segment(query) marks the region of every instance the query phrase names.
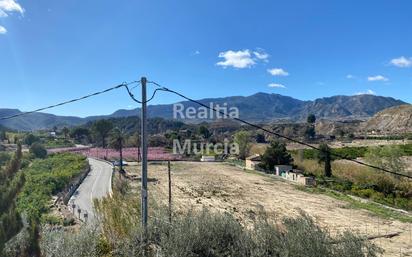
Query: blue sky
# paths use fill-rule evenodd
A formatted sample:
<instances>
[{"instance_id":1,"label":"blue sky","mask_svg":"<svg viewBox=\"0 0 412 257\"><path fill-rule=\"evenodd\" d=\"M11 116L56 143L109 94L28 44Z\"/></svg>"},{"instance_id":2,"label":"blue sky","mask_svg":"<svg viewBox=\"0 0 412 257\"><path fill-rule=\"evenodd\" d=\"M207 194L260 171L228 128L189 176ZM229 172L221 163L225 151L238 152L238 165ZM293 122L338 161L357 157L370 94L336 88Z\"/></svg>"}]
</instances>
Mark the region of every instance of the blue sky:
<instances>
[{"instance_id":1,"label":"blue sky","mask_svg":"<svg viewBox=\"0 0 412 257\"><path fill-rule=\"evenodd\" d=\"M142 75L194 98L218 97L236 95L249 95L259 92L277 93L305 100L335 95L353 95L359 93L370 93L397 98L412 103L412 2L407 0L401 1L340 1L320 0L282 1L208 0L166 1L152 0L148 1L12 0L0 0L0 88L2 95L0 108L18 108L25 111L51 104L110 87L121 82L139 79ZM57 108L50 111L57 114L83 116L98 114L107 114L121 108L130 108L135 106L122 89L84 102ZM152 104L176 102L181 99L166 93L159 93Z\"/></svg>"}]
</instances>

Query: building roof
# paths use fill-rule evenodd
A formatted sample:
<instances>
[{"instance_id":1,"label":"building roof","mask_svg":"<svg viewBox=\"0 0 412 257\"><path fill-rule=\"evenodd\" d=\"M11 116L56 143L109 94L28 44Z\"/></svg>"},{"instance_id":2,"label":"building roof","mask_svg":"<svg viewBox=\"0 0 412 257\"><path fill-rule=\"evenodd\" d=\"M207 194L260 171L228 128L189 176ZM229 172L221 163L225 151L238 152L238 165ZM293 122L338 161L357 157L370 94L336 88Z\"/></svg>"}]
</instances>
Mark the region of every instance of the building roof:
<instances>
[{"instance_id":1,"label":"building roof","mask_svg":"<svg viewBox=\"0 0 412 257\"><path fill-rule=\"evenodd\" d=\"M247 157L246 160L255 161L261 161L261 156L258 154L254 154L254 155Z\"/></svg>"}]
</instances>

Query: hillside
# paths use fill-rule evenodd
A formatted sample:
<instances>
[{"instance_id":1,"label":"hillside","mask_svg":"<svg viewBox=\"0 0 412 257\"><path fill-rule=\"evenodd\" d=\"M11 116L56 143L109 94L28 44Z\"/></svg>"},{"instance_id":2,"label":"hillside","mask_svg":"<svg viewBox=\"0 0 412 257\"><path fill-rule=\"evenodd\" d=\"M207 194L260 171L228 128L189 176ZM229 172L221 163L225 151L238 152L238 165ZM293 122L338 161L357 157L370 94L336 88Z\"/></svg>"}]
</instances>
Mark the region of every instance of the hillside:
<instances>
[{"instance_id":1,"label":"hillside","mask_svg":"<svg viewBox=\"0 0 412 257\"><path fill-rule=\"evenodd\" d=\"M379 111L391 107L406 104L405 102L389 97L376 96L372 95L338 96L321 98L313 101L303 101L287 96L276 94L259 93L249 96L235 96L220 98L211 98L199 100L201 102L209 106L210 104L231 107L238 107L240 118L253 122L262 122L285 121L292 122L305 120L308 114L313 113L319 118L334 120L361 119L369 118ZM139 114L139 109L132 110L119 110L109 115L97 116L93 116L84 118L65 116L60 116L44 113L37 113L0 122L0 124L12 129L19 130L34 130L50 128L54 126L71 126L83 124L93 120L105 118L114 118L134 116ZM152 105L148 107L148 116L153 118L158 117L168 119L173 119L173 104L165 104L163 105ZM18 113L21 111L14 109L0 109L0 118ZM186 101L180 102L185 108L192 107L199 108L197 104ZM188 123L196 123L208 120L190 119L185 119L181 121Z\"/></svg>"},{"instance_id":2,"label":"hillside","mask_svg":"<svg viewBox=\"0 0 412 257\"><path fill-rule=\"evenodd\" d=\"M78 125L83 123L86 121L83 119L78 117L64 116L59 116L51 114L43 113L39 112L7 120L1 121L0 124L8 128L16 130L23 131L37 130L51 128L55 126L69 126ZM0 117L6 117L22 113L20 110L14 109L0 109Z\"/></svg>"},{"instance_id":3,"label":"hillside","mask_svg":"<svg viewBox=\"0 0 412 257\"><path fill-rule=\"evenodd\" d=\"M366 124L364 129L368 131L376 131L394 133L412 133L412 105L402 105L400 106L392 107L379 112L370 119Z\"/></svg>"}]
</instances>

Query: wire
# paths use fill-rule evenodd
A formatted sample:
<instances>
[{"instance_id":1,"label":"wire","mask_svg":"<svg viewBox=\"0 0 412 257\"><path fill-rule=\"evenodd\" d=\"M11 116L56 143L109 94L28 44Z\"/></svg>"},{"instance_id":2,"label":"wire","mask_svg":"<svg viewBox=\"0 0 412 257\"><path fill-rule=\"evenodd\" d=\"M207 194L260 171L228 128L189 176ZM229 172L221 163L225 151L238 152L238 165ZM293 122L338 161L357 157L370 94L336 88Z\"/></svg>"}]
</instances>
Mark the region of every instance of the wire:
<instances>
[{"instance_id":1,"label":"wire","mask_svg":"<svg viewBox=\"0 0 412 257\"><path fill-rule=\"evenodd\" d=\"M32 111L24 112L17 114L0 118L0 121L6 120L26 115L38 112L57 107L64 105L82 100L108 92L122 87L126 87L127 89L127 86L136 83L138 83L138 81L134 81L127 83L125 82L119 85L109 88L105 90L86 95L86 96L81 97L70 100L60 103L41 108Z\"/></svg>"},{"instance_id":2,"label":"wire","mask_svg":"<svg viewBox=\"0 0 412 257\"><path fill-rule=\"evenodd\" d=\"M132 99L134 101L141 104L143 103L147 103L151 101L155 96L158 91L168 91L161 88L155 89L152 95L149 99L144 102L137 100L134 95L131 91L133 89L137 87L138 86L135 86L130 89L129 89L127 85L124 87L126 88L129 95Z\"/></svg>"},{"instance_id":3,"label":"wire","mask_svg":"<svg viewBox=\"0 0 412 257\"><path fill-rule=\"evenodd\" d=\"M180 93L173 90L167 88L153 81L147 82L153 84L160 88L159 90L170 92L175 94L187 100L219 113L227 117L248 125L257 129L262 130L268 133L288 140L311 148L321 152L326 152L319 148L304 142L294 139L272 131L265 128L238 118L234 117L230 117L228 114L206 105L196 100L190 98ZM352 159L342 155L329 151L329 154L336 157L349 161L365 166L386 172L391 174L408 178L412 180L412 176L406 174L400 173L383 168L373 165L360 161Z\"/></svg>"}]
</instances>

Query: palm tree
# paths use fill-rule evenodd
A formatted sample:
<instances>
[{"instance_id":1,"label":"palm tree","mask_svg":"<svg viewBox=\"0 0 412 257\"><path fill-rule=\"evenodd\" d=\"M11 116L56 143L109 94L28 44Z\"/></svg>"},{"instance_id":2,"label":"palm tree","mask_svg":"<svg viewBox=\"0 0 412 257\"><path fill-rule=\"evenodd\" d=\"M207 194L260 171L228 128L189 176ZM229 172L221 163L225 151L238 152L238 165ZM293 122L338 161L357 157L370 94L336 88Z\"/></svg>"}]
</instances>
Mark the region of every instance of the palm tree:
<instances>
[{"instance_id":1,"label":"palm tree","mask_svg":"<svg viewBox=\"0 0 412 257\"><path fill-rule=\"evenodd\" d=\"M126 141L126 137L125 133L118 128L115 128L111 134L111 137L110 146L119 151L120 165L120 170L122 173L123 169L123 150L124 142Z\"/></svg>"}]
</instances>

